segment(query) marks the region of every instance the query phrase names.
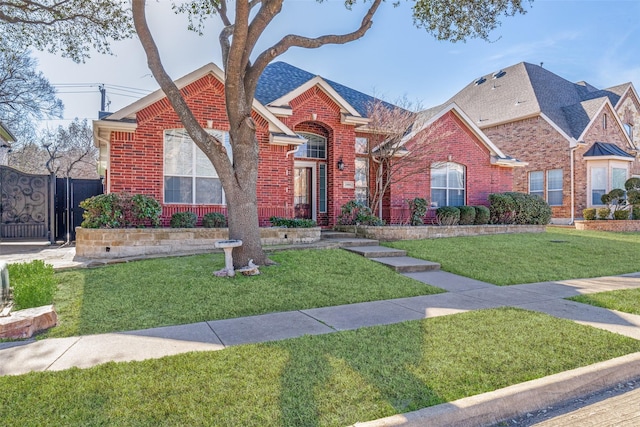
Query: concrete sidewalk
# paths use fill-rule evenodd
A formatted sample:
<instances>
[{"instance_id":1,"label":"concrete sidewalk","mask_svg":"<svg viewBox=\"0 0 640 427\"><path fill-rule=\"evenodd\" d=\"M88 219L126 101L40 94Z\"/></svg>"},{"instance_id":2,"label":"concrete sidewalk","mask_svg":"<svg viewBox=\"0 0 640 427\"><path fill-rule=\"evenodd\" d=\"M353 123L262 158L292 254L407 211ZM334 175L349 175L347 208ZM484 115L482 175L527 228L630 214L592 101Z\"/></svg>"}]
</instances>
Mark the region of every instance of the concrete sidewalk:
<instances>
[{"instance_id":1,"label":"concrete sidewalk","mask_svg":"<svg viewBox=\"0 0 640 427\"><path fill-rule=\"evenodd\" d=\"M381 262L418 281L442 288L448 292L440 294L268 314L133 331L76 337L0 343L0 375L16 375L34 371L56 371L74 367L85 368L112 361L121 362L156 358L193 351L213 351L240 344L257 343L366 327L434 317L481 309L510 306L537 311L640 339L640 316L617 312L564 300L570 296L620 289L640 288L640 272L618 276L536 283L501 287L434 269L432 264L420 263L427 271L412 271L411 259L398 252L395 259L370 257L373 261ZM614 385L616 381L622 381L640 376L640 353L479 395L410 413L365 423L371 426L389 426L393 425L468 426L484 425ZM0 254L0 259L18 261L43 259L59 268L87 266L86 261L74 259L74 248L50 248L8 256ZM379 256L388 250L372 247L360 250Z\"/></svg>"}]
</instances>

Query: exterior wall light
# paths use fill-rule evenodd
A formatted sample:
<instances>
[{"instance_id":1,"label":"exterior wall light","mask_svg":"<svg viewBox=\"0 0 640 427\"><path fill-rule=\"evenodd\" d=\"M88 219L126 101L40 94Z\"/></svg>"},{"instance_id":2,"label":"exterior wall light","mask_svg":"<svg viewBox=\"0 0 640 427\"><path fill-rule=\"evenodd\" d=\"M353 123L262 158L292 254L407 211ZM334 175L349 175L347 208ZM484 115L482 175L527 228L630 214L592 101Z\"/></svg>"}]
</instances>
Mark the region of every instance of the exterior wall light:
<instances>
[{"instance_id":1,"label":"exterior wall light","mask_svg":"<svg viewBox=\"0 0 640 427\"><path fill-rule=\"evenodd\" d=\"M340 158L337 163L337 166L338 170L343 171L345 166L344 162L343 162L342 158Z\"/></svg>"}]
</instances>

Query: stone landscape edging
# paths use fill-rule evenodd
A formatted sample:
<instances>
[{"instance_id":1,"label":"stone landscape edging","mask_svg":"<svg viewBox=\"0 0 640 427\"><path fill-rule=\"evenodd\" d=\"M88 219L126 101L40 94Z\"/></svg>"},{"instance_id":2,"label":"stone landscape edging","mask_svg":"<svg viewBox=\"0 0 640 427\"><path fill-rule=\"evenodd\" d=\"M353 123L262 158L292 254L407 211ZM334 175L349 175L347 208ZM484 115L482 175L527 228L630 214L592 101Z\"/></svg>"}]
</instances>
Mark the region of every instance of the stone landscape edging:
<instances>
[{"instance_id":1,"label":"stone landscape edging","mask_svg":"<svg viewBox=\"0 0 640 427\"><path fill-rule=\"evenodd\" d=\"M603 231L626 232L636 232L640 231L640 220L575 220L575 226L576 230L592 230Z\"/></svg>"},{"instance_id":2,"label":"stone landscape edging","mask_svg":"<svg viewBox=\"0 0 640 427\"><path fill-rule=\"evenodd\" d=\"M463 225L441 226L436 225L420 226L409 226L397 225L379 226L347 225L334 227L337 231L352 232L358 237L382 241L405 240L413 240L439 238L482 235L499 234L522 233L540 233L546 230L546 225Z\"/></svg>"}]
</instances>

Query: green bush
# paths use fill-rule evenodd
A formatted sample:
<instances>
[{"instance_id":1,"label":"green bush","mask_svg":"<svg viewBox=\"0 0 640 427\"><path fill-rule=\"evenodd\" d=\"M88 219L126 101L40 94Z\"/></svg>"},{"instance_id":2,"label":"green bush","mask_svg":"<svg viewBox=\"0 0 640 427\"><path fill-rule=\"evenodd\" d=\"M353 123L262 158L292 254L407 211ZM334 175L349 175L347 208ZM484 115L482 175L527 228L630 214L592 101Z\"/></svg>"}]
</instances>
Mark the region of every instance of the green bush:
<instances>
[{"instance_id":1,"label":"green bush","mask_svg":"<svg viewBox=\"0 0 640 427\"><path fill-rule=\"evenodd\" d=\"M380 226L384 225L384 221L374 215L369 207L362 203L354 200L351 200L341 207L341 213L338 217L338 225L359 225Z\"/></svg>"},{"instance_id":2,"label":"green bush","mask_svg":"<svg viewBox=\"0 0 640 427\"><path fill-rule=\"evenodd\" d=\"M308 228L317 227L317 222L311 219L299 218L289 218L275 217L275 216L270 218L270 222L274 227L297 228Z\"/></svg>"},{"instance_id":3,"label":"green bush","mask_svg":"<svg viewBox=\"0 0 640 427\"><path fill-rule=\"evenodd\" d=\"M630 211L629 211L625 209L621 210L617 210L613 212L613 219L618 220L628 220L629 218Z\"/></svg>"},{"instance_id":4,"label":"green bush","mask_svg":"<svg viewBox=\"0 0 640 427\"><path fill-rule=\"evenodd\" d=\"M456 207L450 206L444 206L436 209L436 220L439 225L457 225L460 220L460 209Z\"/></svg>"},{"instance_id":5,"label":"green bush","mask_svg":"<svg viewBox=\"0 0 640 427\"><path fill-rule=\"evenodd\" d=\"M514 192L507 192L503 193L489 194L491 217L491 223L502 224L518 224L522 225L526 224L545 225L550 222L552 213L551 209L547 203L539 197L524 193Z\"/></svg>"},{"instance_id":6,"label":"green bush","mask_svg":"<svg viewBox=\"0 0 640 427\"><path fill-rule=\"evenodd\" d=\"M640 206L633 206L632 209L632 219L636 220L640 220Z\"/></svg>"},{"instance_id":7,"label":"green bush","mask_svg":"<svg viewBox=\"0 0 640 427\"><path fill-rule=\"evenodd\" d=\"M223 213L214 212L216 213L208 213L203 216L202 221L202 226L205 228L223 228L227 226L227 220Z\"/></svg>"},{"instance_id":8,"label":"green bush","mask_svg":"<svg viewBox=\"0 0 640 427\"><path fill-rule=\"evenodd\" d=\"M79 203L80 207L84 209L82 227L89 228L119 228L153 226L158 226L160 223L160 217L162 210L161 206L158 201L152 197L140 194L135 195L131 195L127 193L110 193L91 197Z\"/></svg>"},{"instance_id":9,"label":"green bush","mask_svg":"<svg viewBox=\"0 0 640 427\"><path fill-rule=\"evenodd\" d=\"M595 220L596 218L596 209L594 208L586 208L588 209L583 209L582 214L583 212L583 218L586 220Z\"/></svg>"},{"instance_id":10,"label":"green bush","mask_svg":"<svg viewBox=\"0 0 640 427\"><path fill-rule=\"evenodd\" d=\"M476 213L476 209L472 206L459 206L460 213L460 217L459 224L462 225L472 225L475 223Z\"/></svg>"},{"instance_id":11,"label":"green bush","mask_svg":"<svg viewBox=\"0 0 640 427\"><path fill-rule=\"evenodd\" d=\"M172 215L170 221L170 228L195 228L197 220L197 216L194 212L186 211L184 212L177 212Z\"/></svg>"},{"instance_id":12,"label":"green bush","mask_svg":"<svg viewBox=\"0 0 640 427\"><path fill-rule=\"evenodd\" d=\"M475 206L476 215L475 218L474 224L479 225L485 225L489 223L490 219L490 209L485 206Z\"/></svg>"},{"instance_id":13,"label":"green bush","mask_svg":"<svg viewBox=\"0 0 640 427\"><path fill-rule=\"evenodd\" d=\"M603 220L604 220L608 219L611 213L611 209L607 207L603 207L605 208L598 208L597 211L597 215L598 219Z\"/></svg>"},{"instance_id":14,"label":"green bush","mask_svg":"<svg viewBox=\"0 0 640 427\"><path fill-rule=\"evenodd\" d=\"M428 204L426 199L417 197L413 199L409 199L408 202L410 210L410 225L414 226L424 225L424 218L427 212Z\"/></svg>"},{"instance_id":15,"label":"green bush","mask_svg":"<svg viewBox=\"0 0 640 427\"><path fill-rule=\"evenodd\" d=\"M8 265L9 277L15 308L19 310L24 309L43 306L52 304L56 286L53 267L45 263L41 260L35 260L30 262L11 264Z\"/></svg>"}]
</instances>

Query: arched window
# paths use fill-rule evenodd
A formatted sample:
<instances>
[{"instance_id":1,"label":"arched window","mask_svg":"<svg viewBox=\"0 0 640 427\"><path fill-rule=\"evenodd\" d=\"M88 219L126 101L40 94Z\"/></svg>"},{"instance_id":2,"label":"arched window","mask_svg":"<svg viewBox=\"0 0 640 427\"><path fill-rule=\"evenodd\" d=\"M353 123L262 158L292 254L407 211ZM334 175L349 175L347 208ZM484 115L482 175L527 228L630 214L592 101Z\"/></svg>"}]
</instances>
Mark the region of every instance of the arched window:
<instances>
[{"instance_id":1,"label":"arched window","mask_svg":"<svg viewBox=\"0 0 640 427\"><path fill-rule=\"evenodd\" d=\"M466 170L465 166L457 163L449 162L439 162L431 165L431 205L435 207L448 206L460 206L465 205L466 201L465 189L466 187Z\"/></svg>"},{"instance_id":2,"label":"arched window","mask_svg":"<svg viewBox=\"0 0 640 427\"><path fill-rule=\"evenodd\" d=\"M299 135L307 139L307 142L300 146L296 153L295 152L295 157L300 158L305 158L326 159L326 153L327 139L323 136L311 133L303 132L298 132Z\"/></svg>"}]
</instances>

